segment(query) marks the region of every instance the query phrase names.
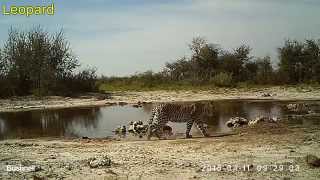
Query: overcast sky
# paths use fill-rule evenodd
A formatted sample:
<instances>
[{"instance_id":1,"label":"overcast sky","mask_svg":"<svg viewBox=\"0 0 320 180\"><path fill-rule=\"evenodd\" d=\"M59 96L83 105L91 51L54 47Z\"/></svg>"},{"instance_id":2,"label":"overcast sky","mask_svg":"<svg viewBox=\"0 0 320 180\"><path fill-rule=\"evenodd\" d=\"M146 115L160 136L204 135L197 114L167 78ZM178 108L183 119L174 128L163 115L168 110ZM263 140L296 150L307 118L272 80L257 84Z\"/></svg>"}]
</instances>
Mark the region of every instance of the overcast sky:
<instances>
[{"instance_id":1,"label":"overcast sky","mask_svg":"<svg viewBox=\"0 0 320 180\"><path fill-rule=\"evenodd\" d=\"M149 70L158 71L164 66L165 62L171 62L175 59L190 54L187 45L195 36L204 36L211 43L220 44L222 48L232 49L244 43L250 45L253 49L253 55L258 56L270 55L273 61L277 61L277 47L281 46L286 38L302 40L309 38L320 38L320 0L315 0L55 0L56 12L55 16L35 16L31 17L17 16L6 16L0 15L0 40L1 46L6 39L8 30L11 26L26 29L36 25L41 25L51 33L63 28L75 54L79 57L82 64L96 66L99 72L108 75L126 75ZM20 4L39 4L40 0L0 0L1 5Z\"/></svg>"}]
</instances>

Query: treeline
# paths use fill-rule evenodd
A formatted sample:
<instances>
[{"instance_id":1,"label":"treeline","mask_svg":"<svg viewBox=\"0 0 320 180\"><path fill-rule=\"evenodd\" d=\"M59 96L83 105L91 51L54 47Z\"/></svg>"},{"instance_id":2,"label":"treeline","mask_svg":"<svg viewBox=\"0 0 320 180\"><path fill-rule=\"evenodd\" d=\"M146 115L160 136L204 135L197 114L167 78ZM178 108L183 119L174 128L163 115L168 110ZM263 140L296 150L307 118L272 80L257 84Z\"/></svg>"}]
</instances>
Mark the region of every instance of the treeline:
<instances>
[{"instance_id":1,"label":"treeline","mask_svg":"<svg viewBox=\"0 0 320 180\"><path fill-rule=\"evenodd\" d=\"M218 45L209 43L203 38L198 37L193 39L189 46L192 54L188 57L179 58L175 61L170 63L166 63L162 71L156 73L148 71L127 77L105 77L97 78L96 71L94 68L81 68L78 58L73 53L62 31L52 34L45 31L40 27L36 27L29 31L22 31L10 28L8 38L2 47L0 47L0 97L31 95L43 96L48 95L59 95L70 96L82 92L97 91L99 86L104 90L134 89L155 88L173 89L188 86L235 86L242 83L249 84L263 84L278 85L308 83L313 84L320 84L320 40L306 40L302 42L294 40L287 40L278 50L279 64L272 65L270 57L255 57L251 55L251 48L246 45L242 45L232 51L224 50Z\"/></svg>"},{"instance_id":2,"label":"treeline","mask_svg":"<svg viewBox=\"0 0 320 180\"><path fill-rule=\"evenodd\" d=\"M310 83L314 84L320 82L320 41L312 40L308 40L301 42L294 40L286 40L283 46L278 49L279 64L273 65L269 56L263 57L255 57L251 55L251 48L246 45L242 45L231 51L224 50L218 45L208 43L204 38L197 37L193 39L189 47L191 51L191 56L180 58L171 63L167 63L161 72L155 73L149 71L122 78L112 77L104 77L103 82L107 85L122 86L138 84L141 87L153 87L168 84L183 84L199 86L203 85L226 86L235 86L242 83L251 84L262 84L279 85L305 83Z\"/></svg>"},{"instance_id":3,"label":"treeline","mask_svg":"<svg viewBox=\"0 0 320 180\"><path fill-rule=\"evenodd\" d=\"M94 68L81 69L79 61L75 55L71 51L69 44L62 31L52 34L45 31L40 27L36 27L29 31L22 31L11 28L9 31L9 37L0 50L0 96L3 97L13 96L32 95L44 96L45 95L71 95L77 93L89 91L95 91L97 88L95 83L97 78L96 72Z\"/></svg>"}]
</instances>

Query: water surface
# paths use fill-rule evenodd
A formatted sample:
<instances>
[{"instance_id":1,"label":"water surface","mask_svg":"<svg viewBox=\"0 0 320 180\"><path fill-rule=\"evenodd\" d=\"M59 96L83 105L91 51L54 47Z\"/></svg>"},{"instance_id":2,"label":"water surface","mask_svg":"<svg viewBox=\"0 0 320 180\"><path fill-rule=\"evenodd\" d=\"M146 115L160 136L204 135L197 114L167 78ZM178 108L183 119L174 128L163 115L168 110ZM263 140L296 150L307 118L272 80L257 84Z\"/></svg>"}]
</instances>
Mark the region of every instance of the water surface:
<instances>
[{"instance_id":1,"label":"water surface","mask_svg":"<svg viewBox=\"0 0 320 180\"><path fill-rule=\"evenodd\" d=\"M122 106L96 107L47 110L40 110L21 112L0 113L0 139L48 137L82 137L101 138L114 136L113 130L120 125L126 125L131 121L136 121L141 120L146 122L149 118L153 104L147 104L140 108L135 108L130 105ZM240 116L248 119L252 119L258 116L273 116L282 117L290 114L286 110L285 105L291 103L287 101L273 101L251 100L225 100L223 101L215 101L215 115L206 119L209 126L210 133L216 133L227 132L231 130L225 124L226 121L235 116ZM173 127L175 134L184 134L186 125L183 123L170 123L169 125ZM312 119L295 122L302 124L319 124L319 119ZM200 135L197 129L193 127L192 134ZM318 102L312 101L313 104ZM315 108L316 112L319 110Z\"/></svg>"}]
</instances>

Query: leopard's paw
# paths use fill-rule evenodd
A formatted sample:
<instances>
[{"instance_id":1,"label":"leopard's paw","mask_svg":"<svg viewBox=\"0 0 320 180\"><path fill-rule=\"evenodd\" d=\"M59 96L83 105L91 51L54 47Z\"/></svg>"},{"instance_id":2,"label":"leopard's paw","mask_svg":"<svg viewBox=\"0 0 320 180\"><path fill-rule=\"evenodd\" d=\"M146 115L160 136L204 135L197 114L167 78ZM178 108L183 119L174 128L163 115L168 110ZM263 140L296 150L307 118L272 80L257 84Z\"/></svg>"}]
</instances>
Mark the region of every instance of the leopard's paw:
<instances>
[{"instance_id":1,"label":"leopard's paw","mask_svg":"<svg viewBox=\"0 0 320 180\"><path fill-rule=\"evenodd\" d=\"M187 133L186 138L192 138L192 135L188 134Z\"/></svg>"}]
</instances>

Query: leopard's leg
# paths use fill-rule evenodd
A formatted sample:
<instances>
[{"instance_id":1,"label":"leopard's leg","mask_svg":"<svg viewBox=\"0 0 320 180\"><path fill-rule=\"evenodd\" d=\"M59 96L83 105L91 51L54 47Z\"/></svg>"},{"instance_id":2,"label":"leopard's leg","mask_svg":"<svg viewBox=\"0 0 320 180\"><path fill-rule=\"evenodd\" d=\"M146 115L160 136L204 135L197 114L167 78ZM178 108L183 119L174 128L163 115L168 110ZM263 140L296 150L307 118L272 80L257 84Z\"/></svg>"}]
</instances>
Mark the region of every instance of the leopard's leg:
<instances>
[{"instance_id":1,"label":"leopard's leg","mask_svg":"<svg viewBox=\"0 0 320 180\"><path fill-rule=\"evenodd\" d=\"M158 130L158 125L157 124L153 124L149 126L148 130L148 134L147 139L150 140L153 135L154 135L160 139L160 136Z\"/></svg>"},{"instance_id":2,"label":"leopard's leg","mask_svg":"<svg viewBox=\"0 0 320 180\"><path fill-rule=\"evenodd\" d=\"M161 112L156 112L154 116L154 120L152 124L149 125L148 132L148 139L149 139L154 135L160 139L161 139L161 138L163 134L163 129L164 125L168 122L166 118L164 117L163 116Z\"/></svg>"},{"instance_id":3,"label":"leopard's leg","mask_svg":"<svg viewBox=\"0 0 320 180\"><path fill-rule=\"evenodd\" d=\"M157 136L159 139L163 137L164 133L163 132L163 128L168 122L167 118L163 116L161 116L161 118L159 120L157 129L156 134L157 132Z\"/></svg>"},{"instance_id":4,"label":"leopard's leg","mask_svg":"<svg viewBox=\"0 0 320 180\"><path fill-rule=\"evenodd\" d=\"M153 120L157 118L158 111L157 113L158 109L157 108L153 108L155 109L152 109L151 115L149 121L148 119L148 124L149 126L153 124L152 123L155 121Z\"/></svg>"},{"instance_id":5,"label":"leopard's leg","mask_svg":"<svg viewBox=\"0 0 320 180\"><path fill-rule=\"evenodd\" d=\"M155 122L158 122L159 113L157 108L154 108L152 111L151 117L150 118L148 122L147 137L148 140L150 140L154 133L157 128L157 123L153 123Z\"/></svg>"},{"instance_id":6,"label":"leopard's leg","mask_svg":"<svg viewBox=\"0 0 320 180\"><path fill-rule=\"evenodd\" d=\"M198 129L199 129L203 136L208 137L209 137L209 133L208 135L206 128L204 127L204 123L201 121L197 121L196 124Z\"/></svg>"},{"instance_id":7,"label":"leopard's leg","mask_svg":"<svg viewBox=\"0 0 320 180\"><path fill-rule=\"evenodd\" d=\"M192 138L192 134L191 136L190 133L192 127L194 123L194 121L195 120L191 119L187 122L186 134L186 138Z\"/></svg>"}]
</instances>

